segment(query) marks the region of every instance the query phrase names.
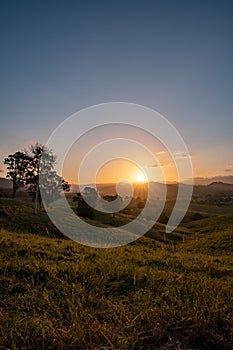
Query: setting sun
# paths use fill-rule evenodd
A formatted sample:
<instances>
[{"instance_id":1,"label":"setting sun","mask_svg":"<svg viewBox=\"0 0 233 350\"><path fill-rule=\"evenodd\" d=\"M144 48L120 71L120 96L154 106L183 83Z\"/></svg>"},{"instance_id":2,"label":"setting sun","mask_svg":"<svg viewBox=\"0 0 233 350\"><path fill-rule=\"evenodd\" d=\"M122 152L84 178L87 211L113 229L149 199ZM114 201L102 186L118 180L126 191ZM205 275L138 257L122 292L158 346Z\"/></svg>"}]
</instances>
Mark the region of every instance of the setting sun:
<instances>
[{"instance_id":1,"label":"setting sun","mask_svg":"<svg viewBox=\"0 0 233 350\"><path fill-rule=\"evenodd\" d=\"M137 182L141 182L142 183L147 181L146 177L144 176L146 175L140 174L139 174L136 179Z\"/></svg>"}]
</instances>

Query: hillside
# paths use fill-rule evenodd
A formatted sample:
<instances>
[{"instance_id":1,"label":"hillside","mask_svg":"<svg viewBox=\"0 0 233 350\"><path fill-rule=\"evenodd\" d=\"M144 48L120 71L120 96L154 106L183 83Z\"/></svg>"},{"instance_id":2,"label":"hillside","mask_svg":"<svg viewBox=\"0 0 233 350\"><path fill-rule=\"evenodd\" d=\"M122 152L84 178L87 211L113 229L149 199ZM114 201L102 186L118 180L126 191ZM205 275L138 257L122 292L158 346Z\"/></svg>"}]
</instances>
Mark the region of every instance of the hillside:
<instances>
[{"instance_id":1,"label":"hillside","mask_svg":"<svg viewBox=\"0 0 233 350\"><path fill-rule=\"evenodd\" d=\"M217 191L222 191L230 193L233 193L233 184L226 183L218 181L219 182L212 182L211 184L207 185L207 187L212 189L216 191L219 190Z\"/></svg>"},{"instance_id":2,"label":"hillside","mask_svg":"<svg viewBox=\"0 0 233 350\"><path fill-rule=\"evenodd\" d=\"M44 210L39 210L37 215L33 215L33 207L32 202L30 197L25 200L23 195L20 199L13 200L9 198L0 198L0 228L6 229L10 231L18 232L33 233L50 237L60 237L62 236L55 226L52 223Z\"/></svg>"},{"instance_id":3,"label":"hillside","mask_svg":"<svg viewBox=\"0 0 233 350\"><path fill-rule=\"evenodd\" d=\"M233 196L233 184L219 181L215 181L203 185L199 185L195 184L193 187L193 196L196 197L204 198L207 196L211 196L219 198L226 196ZM166 186L167 195L168 200L175 200L178 190L178 184L165 184L157 182L150 182L150 188L151 192L154 196L155 199L162 198ZM147 195L148 187L146 183L134 183L133 186L134 191L133 195L135 199L136 198L146 199ZM97 187L98 190L101 195L112 194L112 195L116 193L116 184L98 184ZM128 184L123 184L120 186L122 195L127 195ZM182 189L186 196L186 190L189 190L189 184L180 183L179 185ZM78 185L71 185L71 193L78 193L79 189ZM86 185L92 187L95 185Z\"/></svg>"},{"instance_id":4,"label":"hillside","mask_svg":"<svg viewBox=\"0 0 233 350\"><path fill-rule=\"evenodd\" d=\"M204 206L206 211L211 216L198 220L184 223L168 236L164 232L165 224L157 223L146 235L135 242L119 248L105 249L90 248L74 242L63 237L50 221L44 211L40 210L37 216L33 215L32 203L24 200L23 195L20 199L0 198L0 322L1 326L0 343L4 349L52 349L56 350L71 349L90 349L181 350L232 349L233 325L232 319L233 307L229 301L233 298L232 288L233 278L233 215L215 215L210 211L216 206ZM117 214L115 218L98 214L96 218L87 222L97 225L121 225L134 217L126 214ZM220 213L224 209L215 207Z\"/></svg>"},{"instance_id":5,"label":"hillside","mask_svg":"<svg viewBox=\"0 0 233 350\"><path fill-rule=\"evenodd\" d=\"M231 215L217 215L204 219L197 221L192 222L185 225L189 230L195 232L196 234L217 233L225 232L226 230L233 234L233 214Z\"/></svg>"},{"instance_id":6,"label":"hillside","mask_svg":"<svg viewBox=\"0 0 233 350\"><path fill-rule=\"evenodd\" d=\"M232 304L228 302L232 296L231 284L233 280L232 257L223 253L216 259L207 254L191 250L190 245L196 242L187 242L187 250L184 245L176 246L157 246L148 238L144 238L130 245L115 249L96 249L85 247L67 240L53 239L31 234L18 234L1 230L0 260L1 280L1 298L3 302L1 306L1 343L4 347L12 349L70 349L171 349L191 350L218 349L231 349L232 329Z\"/></svg>"}]
</instances>

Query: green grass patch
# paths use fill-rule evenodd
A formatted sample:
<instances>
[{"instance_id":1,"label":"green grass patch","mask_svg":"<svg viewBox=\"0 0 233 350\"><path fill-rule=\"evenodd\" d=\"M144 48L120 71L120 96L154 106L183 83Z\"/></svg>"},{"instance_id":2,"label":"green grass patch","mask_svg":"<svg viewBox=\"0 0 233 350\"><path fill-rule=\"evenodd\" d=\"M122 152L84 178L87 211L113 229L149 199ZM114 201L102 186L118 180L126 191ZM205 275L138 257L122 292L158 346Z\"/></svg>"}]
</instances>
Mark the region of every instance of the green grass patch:
<instances>
[{"instance_id":1,"label":"green grass patch","mask_svg":"<svg viewBox=\"0 0 233 350\"><path fill-rule=\"evenodd\" d=\"M231 349L232 335L232 283L232 257L224 254L217 259L213 256L195 251L193 252L181 245L171 246L160 243L145 237L130 245L113 249L101 249L89 248L68 240L46 238L38 235L13 233L2 229L0 235L1 308L0 334L2 346L13 349L164 349Z\"/></svg>"},{"instance_id":2,"label":"green grass patch","mask_svg":"<svg viewBox=\"0 0 233 350\"><path fill-rule=\"evenodd\" d=\"M211 214L209 218L184 223L169 235L165 234L165 225L159 222L142 238L126 246L113 249L99 249L87 247L63 238L42 209L34 216L32 203L21 200L13 200L1 197L0 203L0 343L3 349L86 349L121 349L150 350L162 349L179 350L232 349L233 329L232 313L233 285L233 215L217 215ZM105 227L122 225L133 219L132 215L119 213L114 219L109 215L100 214L93 220L86 219L88 223Z\"/></svg>"}]
</instances>

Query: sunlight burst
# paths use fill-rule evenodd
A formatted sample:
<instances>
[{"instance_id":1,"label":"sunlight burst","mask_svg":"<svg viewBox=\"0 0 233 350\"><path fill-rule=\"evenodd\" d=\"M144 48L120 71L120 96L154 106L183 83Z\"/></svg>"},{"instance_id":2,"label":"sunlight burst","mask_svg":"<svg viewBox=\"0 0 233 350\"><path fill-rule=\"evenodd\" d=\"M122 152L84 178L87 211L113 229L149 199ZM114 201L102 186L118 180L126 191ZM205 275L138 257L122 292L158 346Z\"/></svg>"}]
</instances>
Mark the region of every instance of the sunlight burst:
<instances>
[{"instance_id":1,"label":"sunlight burst","mask_svg":"<svg viewBox=\"0 0 233 350\"><path fill-rule=\"evenodd\" d=\"M138 175L137 176L136 181L142 183L147 181L147 180L144 174L140 174Z\"/></svg>"}]
</instances>

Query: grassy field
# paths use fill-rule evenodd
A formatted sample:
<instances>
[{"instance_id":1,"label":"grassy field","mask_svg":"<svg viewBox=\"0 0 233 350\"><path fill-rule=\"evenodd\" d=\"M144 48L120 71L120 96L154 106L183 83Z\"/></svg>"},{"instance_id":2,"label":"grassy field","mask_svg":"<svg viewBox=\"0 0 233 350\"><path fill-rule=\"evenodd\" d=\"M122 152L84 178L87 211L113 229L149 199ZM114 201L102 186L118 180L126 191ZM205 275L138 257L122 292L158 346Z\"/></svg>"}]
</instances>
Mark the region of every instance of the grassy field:
<instances>
[{"instance_id":1,"label":"grassy field","mask_svg":"<svg viewBox=\"0 0 233 350\"><path fill-rule=\"evenodd\" d=\"M143 349L175 349L179 350L232 349L233 337L233 295L232 291L233 283L233 215L220 215L193 222L186 223L172 235L164 237L163 224L157 224L147 236L129 245L113 249L98 249L86 247L61 237L44 212L39 212L38 216L33 215L31 204L0 198L0 251L1 257L0 268L1 272L0 339L1 349ZM121 216L114 220L123 220Z\"/></svg>"}]
</instances>

